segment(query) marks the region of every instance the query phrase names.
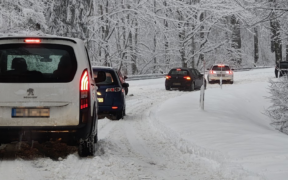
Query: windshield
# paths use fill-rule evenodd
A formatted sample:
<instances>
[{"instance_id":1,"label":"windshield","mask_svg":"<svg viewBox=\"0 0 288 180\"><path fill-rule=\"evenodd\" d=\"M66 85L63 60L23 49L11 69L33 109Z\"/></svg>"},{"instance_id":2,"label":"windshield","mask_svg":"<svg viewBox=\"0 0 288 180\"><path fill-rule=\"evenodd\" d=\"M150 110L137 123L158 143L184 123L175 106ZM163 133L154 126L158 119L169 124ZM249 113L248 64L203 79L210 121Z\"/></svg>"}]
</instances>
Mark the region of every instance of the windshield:
<instances>
[{"instance_id":1,"label":"windshield","mask_svg":"<svg viewBox=\"0 0 288 180\"><path fill-rule=\"evenodd\" d=\"M14 82L23 83L28 82L32 83L41 82L69 82L73 80L77 68L77 64L73 49L69 46L57 45L37 45L15 44L9 45L0 45L0 82Z\"/></svg>"}]
</instances>

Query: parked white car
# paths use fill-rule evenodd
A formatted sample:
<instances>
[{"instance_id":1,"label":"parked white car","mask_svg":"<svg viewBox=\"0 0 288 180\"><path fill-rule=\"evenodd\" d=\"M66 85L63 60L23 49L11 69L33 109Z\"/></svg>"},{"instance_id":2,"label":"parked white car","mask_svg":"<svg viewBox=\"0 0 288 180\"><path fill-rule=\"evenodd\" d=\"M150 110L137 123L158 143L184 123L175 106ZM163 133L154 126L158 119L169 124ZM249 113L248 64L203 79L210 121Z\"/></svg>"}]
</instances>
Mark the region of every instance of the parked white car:
<instances>
[{"instance_id":1,"label":"parked white car","mask_svg":"<svg viewBox=\"0 0 288 180\"><path fill-rule=\"evenodd\" d=\"M209 72L207 77L208 83L213 83L215 81L220 81L221 77L222 79L222 81L227 81L231 84L235 83L234 82L234 74L232 70L229 65L225 64L216 64L209 68L208 67Z\"/></svg>"},{"instance_id":2,"label":"parked white car","mask_svg":"<svg viewBox=\"0 0 288 180\"><path fill-rule=\"evenodd\" d=\"M97 136L97 112L98 108L96 92L97 88L95 84L87 50L84 45L83 41L79 39L56 37L0 37L0 44L0 144L23 140L24 141L36 140L37 141L48 141L52 139L60 139L64 142L79 146L79 156L94 155L96 150Z\"/></svg>"}]
</instances>

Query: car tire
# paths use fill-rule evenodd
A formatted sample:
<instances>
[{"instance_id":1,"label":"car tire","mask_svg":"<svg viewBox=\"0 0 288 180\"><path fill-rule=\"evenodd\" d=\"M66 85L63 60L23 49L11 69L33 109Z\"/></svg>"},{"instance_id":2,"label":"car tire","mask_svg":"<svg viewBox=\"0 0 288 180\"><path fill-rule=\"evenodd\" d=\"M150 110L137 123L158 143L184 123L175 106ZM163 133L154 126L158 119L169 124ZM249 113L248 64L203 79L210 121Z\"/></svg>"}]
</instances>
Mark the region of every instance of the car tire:
<instances>
[{"instance_id":1,"label":"car tire","mask_svg":"<svg viewBox=\"0 0 288 180\"><path fill-rule=\"evenodd\" d=\"M208 89L207 88L207 83L208 82L204 81L204 90Z\"/></svg>"},{"instance_id":2,"label":"car tire","mask_svg":"<svg viewBox=\"0 0 288 180\"><path fill-rule=\"evenodd\" d=\"M195 90L195 86L194 82L192 82L190 88L189 86L189 91L194 91Z\"/></svg>"},{"instance_id":3,"label":"car tire","mask_svg":"<svg viewBox=\"0 0 288 180\"><path fill-rule=\"evenodd\" d=\"M98 138L97 133L95 133L91 134L86 140L81 140L80 143L78 147L78 153L80 157L94 156L96 152L97 148L97 144Z\"/></svg>"},{"instance_id":4,"label":"car tire","mask_svg":"<svg viewBox=\"0 0 288 180\"><path fill-rule=\"evenodd\" d=\"M233 84L234 82L235 81L230 81L230 84Z\"/></svg>"},{"instance_id":5,"label":"car tire","mask_svg":"<svg viewBox=\"0 0 288 180\"><path fill-rule=\"evenodd\" d=\"M116 120L119 120L124 118L125 110L125 108L122 109L122 110L116 113Z\"/></svg>"},{"instance_id":6,"label":"car tire","mask_svg":"<svg viewBox=\"0 0 288 180\"><path fill-rule=\"evenodd\" d=\"M172 89L168 86L165 86L166 91L167 90L168 90Z\"/></svg>"},{"instance_id":7,"label":"car tire","mask_svg":"<svg viewBox=\"0 0 288 180\"><path fill-rule=\"evenodd\" d=\"M96 127L98 126L94 125L91 133L87 139L85 140L81 139L78 148L78 153L80 157L94 156L97 150L97 146L98 138L97 130L94 128L98 128ZM94 118L97 118L95 111L94 110L93 117L93 122L94 120L96 124L97 119Z\"/></svg>"},{"instance_id":8,"label":"car tire","mask_svg":"<svg viewBox=\"0 0 288 180\"><path fill-rule=\"evenodd\" d=\"M123 89L125 90L125 95L129 94L128 93L128 88Z\"/></svg>"}]
</instances>

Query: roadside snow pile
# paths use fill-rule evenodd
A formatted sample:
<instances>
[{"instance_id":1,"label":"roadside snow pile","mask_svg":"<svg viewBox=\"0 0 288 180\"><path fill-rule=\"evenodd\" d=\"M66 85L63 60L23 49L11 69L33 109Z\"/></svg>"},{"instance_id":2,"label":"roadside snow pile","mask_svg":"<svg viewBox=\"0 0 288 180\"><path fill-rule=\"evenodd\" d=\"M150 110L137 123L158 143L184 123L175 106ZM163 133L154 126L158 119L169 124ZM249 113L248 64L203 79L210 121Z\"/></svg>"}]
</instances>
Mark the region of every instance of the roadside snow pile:
<instances>
[{"instance_id":1,"label":"roadside snow pile","mask_svg":"<svg viewBox=\"0 0 288 180\"><path fill-rule=\"evenodd\" d=\"M205 95L205 109L203 112L199 106L200 91L189 93L179 97L170 99L163 103L160 107L152 111L150 115L150 122L157 128L164 132L166 137L172 141L174 145L184 153L205 158L210 161L215 170L225 177L235 179L264 179L283 180L288 178L288 136L277 131L271 126L269 117L264 114L265 110L271 105L269 99L265 98L269 96L268 86L269 86L268 80L273 77L273 70L255 70L253 75L254 79L244 82L252 72L239 72L235 73L235 85L224 85L222 90L218 85L213 85L209 87Z\"/></svg>"},{"instance_id":2,"label":"roadside snow pile","mask_svg":"<svg viewBox=\"0 0 288 180\"><path fill-rule=\"evenodd\" d=\"M272 104L267 110L267 114L272 118L272 123L276 128L278 130L281 132L288 134L288 110L287 112L288 106L288 100L287 96L288 92L288 77L284 76L276 80L270 80L270 84L271 84L269 88L270 90L270 94L269 99L271 100Z\"/></svg>"}]
</instances>

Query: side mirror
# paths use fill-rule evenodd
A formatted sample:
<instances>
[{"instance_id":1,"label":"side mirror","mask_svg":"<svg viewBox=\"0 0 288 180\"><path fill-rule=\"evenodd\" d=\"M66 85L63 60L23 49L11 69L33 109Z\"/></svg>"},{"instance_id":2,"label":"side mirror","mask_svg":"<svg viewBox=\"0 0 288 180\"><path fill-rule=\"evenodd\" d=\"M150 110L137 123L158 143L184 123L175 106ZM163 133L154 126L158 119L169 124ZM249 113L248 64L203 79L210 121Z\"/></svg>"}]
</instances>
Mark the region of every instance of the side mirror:
<instances>
[{"instance_id":1,"label":"side mirror","mask_svg":"<svg viewBox=\"0 0 288 180\"><path fill-rule=\"evenodd\" d=\"M128 88L129 86L129 84L127 83L123 83L122 86L124 88Z\"/></svg>"},{"instance_id":2,"label":"side mirror","mask_svg":"<svg viewBox=\"0 0 288 180\"><path fill-rule=\"evenodd\" d=\"M126 76L124 76L124 80L125 80L129 77Z\"/></svg>"},{"instance_id":3,"label":"side mirror","mask_svg":"<svg viewBox=\"0 0 288 180\"><path fill-rule=\"evenodd\" d=\"M97 83L102 82L106 80L106 72L102 71L98 71L97 73L97 77L95 78L94 79L95 83Z\"/></svg>"},{"instance_id":4,"label":"side mirror","mask_svg":"<svg viewBox=\"0 0 288 180\"><path fill-rule=\"evenodd\" d=\"M207 70L210 70L210 68L207 68Z\"/></svg>"}]
</instances>

